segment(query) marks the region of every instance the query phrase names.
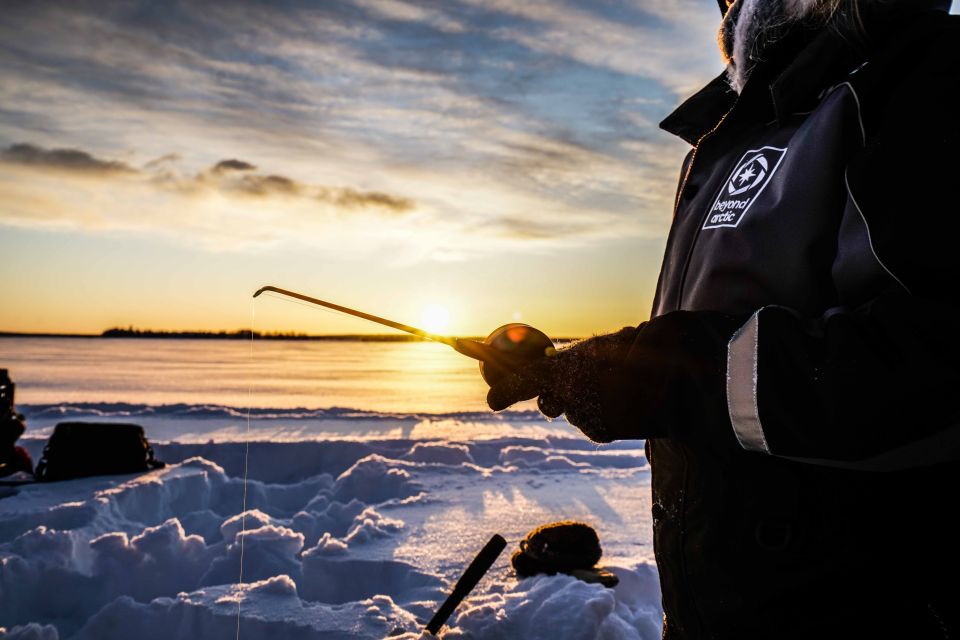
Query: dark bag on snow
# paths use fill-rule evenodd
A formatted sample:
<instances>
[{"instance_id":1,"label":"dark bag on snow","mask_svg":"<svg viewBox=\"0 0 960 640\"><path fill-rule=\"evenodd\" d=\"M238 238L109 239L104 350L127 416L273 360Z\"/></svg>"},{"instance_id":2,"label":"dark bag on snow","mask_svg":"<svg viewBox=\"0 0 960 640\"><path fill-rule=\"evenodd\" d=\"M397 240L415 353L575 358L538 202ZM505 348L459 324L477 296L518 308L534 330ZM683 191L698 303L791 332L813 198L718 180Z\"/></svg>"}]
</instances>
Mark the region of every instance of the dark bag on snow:
<instances>
[{"instance_id":1,"label":"dark bag on snow","mask_svg":"<svg viewBox=\"0 0 960 640\"><path fill-rule=\"evenodd\" d=\"M564 573L588 582L597 582L609 587L615 586L619 580L616 575L595 566L601 557L602 551L597 533L594 529L585 523L572 521L563 521L543 525L532 531L520 542L520 547L511 557L511 564L519 577L528 577L540 574L549 574Z\"/></svg>"},{"instance_id":2,"label":"dark bag on snow","mask_svg":"<svg viewBox=\"0 0 960 640\"><path fill-rule=\"evenodd\" d=\"M153 451L146 438L142 426L134 424L108 423L65 422L57 424L43 451L43 456L36 468L35 475L39 481L53 481L100 475L125 474L136 473L163 467L165 463L155 460Z\"/></svg>"}]
</instances>

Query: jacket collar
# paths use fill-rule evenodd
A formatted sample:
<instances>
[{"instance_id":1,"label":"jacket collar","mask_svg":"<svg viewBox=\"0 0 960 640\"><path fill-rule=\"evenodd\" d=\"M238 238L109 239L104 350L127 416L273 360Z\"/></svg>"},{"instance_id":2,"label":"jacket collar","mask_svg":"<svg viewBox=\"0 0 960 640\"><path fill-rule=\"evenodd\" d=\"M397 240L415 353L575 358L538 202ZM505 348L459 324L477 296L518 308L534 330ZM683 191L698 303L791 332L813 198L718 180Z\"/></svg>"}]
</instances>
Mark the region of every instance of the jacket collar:
<instances>
[{"instance_id":1,"label":"jacket collar","mask_svg":"<svg viewBox=\"0 0 960 640\"><path fill-rule=\"evenodd\" d=\"M821 29L814 34L799 34L778 46L768 60L758 63L740 97L731 89L724 72L688 99L659 124L661 128L695 145L708 133L739 103L766 102L761 107L782 119L799 109L803 104L811 102L839 76L847 73L857 66L859 57L853 44L833 29ZM791 59L784 68L784 58Z\"/></svg>"},{"instance_id":2,"label":"jacket collar","mask_svg":"<svg viewBox=\"0 0 960 640\"><path fill-rule=\"evenodd\" d=\"M793 113L812 107L822 92L840 81L866 60L865 44L856 37L844 33L840 28L827 26L812 34L800 34L790 37L773 51L769 59L756 66L740 97L728 86L726 73L721 74L684 102L660 123L661 128L695 145L721 121L740 102L765 101L767 110L772 107L773 115L782 121ZM925 10L947 11L952 0L911 0L905 4L881 5L867 9L865 21L881 24L906 20ZM766 85L767 92L761 91L759 84ZM874 32L873 28L868 25L867 32Z\"/></svg>"},{"instance_id":3,"label":"jacket collar","mask_svg":"<svg viewBox=\"0 0 960 640\"><path fill-rule=\"evenodd\" d=\"M695 146L703 136L711 130L733 108L738 96L728 84L725 71L715 78L703 88L685 101L659 124L660 128L679 137Z\"/></svg>"},{"instance_id":4,"label":"jacket collar","mask_svg":"<svg viewBox=\"0 0 960 640\"><path fill-rule=\"evenodd\" d=\"M866 61L866 51L855 38L845 36L836 29L828 27L820 31L807 46L801 49L792 62L782 68L782 72L772 77L768 84L770 97L776 117L782 123L793 113L814 109L818 99L825 90L839 82Z\"/></svg>"}]
</instances>

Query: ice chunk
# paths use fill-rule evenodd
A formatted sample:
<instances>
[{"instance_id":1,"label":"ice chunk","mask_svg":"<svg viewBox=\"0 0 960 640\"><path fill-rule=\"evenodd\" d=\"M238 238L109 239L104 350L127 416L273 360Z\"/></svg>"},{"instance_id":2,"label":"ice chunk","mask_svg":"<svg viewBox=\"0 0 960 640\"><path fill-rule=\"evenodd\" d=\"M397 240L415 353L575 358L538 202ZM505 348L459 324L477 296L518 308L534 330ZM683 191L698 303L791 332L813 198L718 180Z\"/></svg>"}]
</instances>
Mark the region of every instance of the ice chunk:
<instances>
[{"instance_id":1,"label":"ice chunk","mask_svg":"<svg viewBox=\"0 0 960 640\"><path fill-rule=\"evenodd\" d=\"M529 446L507 446L501 452L499 459L502 465L516 465L543 470L570 470L588 468L588 464L584 462L575 462L564 456L554 455L543 449Z\"/></svg>"},{"instance_id":2,"label":"ice chunk","mask_svg":"<svg viewBox=\"0 0 960 640\"><path fill-rule=\"evenodd\" d=\"M304 556L315 555L335 556L336 555L346 555L348 548L347 543L332 536L328 531L320 539L314 547L304 552Z\"/></svg>"},{"instance_id":3,"label":"ice chunk","mask_svg":"<svg viewBox=\"0 0 960 640\"><path fill-rule=\"evenodd\" d=\"M266 525L255 529L242 531L236 535L234 542L228 545L226 554L215 559L208 570L200 580L199 585L227 584L239 581L241 553L243 560L243 576L245 581L257 581L281 575L289 575L298 581L301 571L300 562L297 556L303 547L304 541L303 535L288 528L271 525Z\"/></svg>"},{"instance_id":4,"label":"ice chunk","mask_svg":"<svg viewBox=\"0 0 960 640\"><path fill-rule=\"evenodd\" d=\"M390 499L408 497L417 493L421 487L413 481L409 471L396 461L387 459L380 455L370 455L360 460L338 477L334 486L334 496L342 501L354 498L369 504L383 502Z\"/></svg>"},{"instance_id":5,"label":"ice chunk","mask_svg":"<svg viewBox=\"0 0 960 640\"><path fill-rule=\"evenodd\" d=\"M352 527L344 540L351 545L364 543L374 539L388 537L402 529L404 525L403 521L385 517L372 507L368 507L355 518Z\"/></svg>"},{"instance_id":6,"label":"ice chunk","mask_svg":"<svg viewBox=\"0 0 960 640\"><path fill-rule=\"evenodd\" d=\"M217 549L208 547L200 536L186 534L179 521L173 517L158 526L145 528L140 534L128 539L127 533L119 532L108 533L91 540L90 547L94 553L93 572L108 588L110 594L128 594L141 601L195 587L198 580L217 553Z\"/></svg>"},{"instance_id":7,"label":"ice chunk","mask_svg":"<svg viewBox=\"0 0 960 640\"><path fill-rule=\"evenodd\" d=\"M220 532L223 539L228 542L232 542L241 530L249 530L272 524L274 521L270 516L257 509L252 509L230 517L223 521L220 527Z\"/></svg>"},{"instance_id":8,"label":"ice chunk","mask_svg":"<svg viewBox=\"0 0 960 640\"><path fill-rule=\"evenodd\" d=\"M444 442L417 442L403 457L404 459L417 462L456 465L464 463L475 463L467 445Z\"/></svg>"},{"instance_id":9,"label":"ice chunk","mask_svg":"<svg viewBox=\"0 0 960 640\"><path fill-rule=\"evenodd\" d=\"M287 575L279 575L261 581L250 584L249 594L260 593L269 595L297 597L297 591L296 583Z\"/></svg>"},{"instance_id":10,"label":"ice chunk","mask_svg":"<svg viewBox=\"0 0 960 640\"><path fill-rule=\"evenodd\" d=\"M58 531L42 525L17 537L10 546L10 551L22 557L35 558L38 562L47 566L64 567L74 566L76 562L76 557L74 540L75 536L69 531Z\"/></svg>"},{"instance_id":11,"label":"ice chunk","mask_svg":"<svg viewBox=\"0 0 960 640\"><path fill-rule=\"evenodd\" d=\"M365 503L354 499L345 504L337 501L329 503L321 512L311 512L301 511L293 516L291 527L304 534L306 541L314 541L326 533L341 537L347 534L354 521L367 507Z\"/></svg>"}]
</instances>

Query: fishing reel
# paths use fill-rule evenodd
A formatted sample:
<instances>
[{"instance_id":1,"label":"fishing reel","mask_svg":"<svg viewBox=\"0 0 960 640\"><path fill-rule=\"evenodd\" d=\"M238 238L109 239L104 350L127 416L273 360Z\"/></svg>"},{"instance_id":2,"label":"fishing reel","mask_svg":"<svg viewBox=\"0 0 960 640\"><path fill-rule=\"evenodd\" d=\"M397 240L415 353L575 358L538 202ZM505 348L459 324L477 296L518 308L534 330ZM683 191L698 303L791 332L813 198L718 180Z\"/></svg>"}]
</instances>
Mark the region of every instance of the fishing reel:
<instances>
[{"instance_id":1,"label":"fishing reel","mask_svg":"<svg viewBox=\"0 0 960 640\"><path fill-rule=\"evenodd\" d=\"M535 361L556 354L556 349L551 339L541 331L531 326L521 323L510 323L497 328L482 342L492 353L479 361L480 373L486 383L492 388L510 374Z\"/></svg>"}]
</instances>

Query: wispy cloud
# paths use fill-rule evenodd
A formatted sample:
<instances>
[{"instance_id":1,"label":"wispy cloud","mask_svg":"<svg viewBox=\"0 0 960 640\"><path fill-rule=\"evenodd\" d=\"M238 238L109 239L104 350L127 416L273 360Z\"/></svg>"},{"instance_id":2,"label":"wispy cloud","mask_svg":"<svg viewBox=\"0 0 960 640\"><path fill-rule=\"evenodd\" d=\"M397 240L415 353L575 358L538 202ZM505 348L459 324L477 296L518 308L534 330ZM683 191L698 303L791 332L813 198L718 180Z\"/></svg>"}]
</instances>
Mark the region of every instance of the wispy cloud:
<instances>
[{"instance_id":1,"label":"wispy cloud","mask_svg":"<svg viewBox=\"0 0 960 640\"><path fill-rule=\"evenodd\" d=\"M258 173L255 164L234 158L221 160L206 170L191 175L178 170L178 157L171 153L137 168L120 161L102 159L80 149L48 149L25 143L18 143L0 151L0 176L4 169L18 171L19 179L0 183L0 199L22 203L17 218L21 221L55 219L64 224L84 225L89 219L73 198L67 197L71 190L58 188L44 190L45 198L31 201L27 184L40 173L56 173L60 182L73 178L81 182L93 179L114 183L108 189L121 182L126 188L139 190L144 198L167 198L171 195L199 199L215 196L232 200L238 206L250 206L251 199L261 205L266 199L280 205L296 203L302 206L316 205L317 211L343 213L362 210L380 214L404 214L416 208L414 201L406 197L375 191L363 191L348 187L325 186L297 181L285 175ZM128 204L116 199L97 198L107 211L106 220L123 216L122 209Z\"/></svg>"},{"instance_id":2,"label":"wispy cloud","mask_svg":"<svg viewBox=\"0 0 960 640\"><path fill-rule=\"evenodd\" d=\"M0 152L0 161L8 163L73 172L106 175L134 173L134 169L122 162L101 160L82 150L65 148L55 149L44 149L27 143L13 144Z\"/></svg>"},{"instance_id":3,"label":"wispy cloud","mask_svg":"<svg viewBox=\"0 0 960 640\"><path fill-rule=\"evenodd\" d=\"M226 159L218 162L212 167L211 171L216 174L225 173L233 171L251 171L256 169L256 166L244 161L236 159Z\"/></svg>"},{"instance_id":4,"label":"wispy cloud","mask_svg":"<svg viewBox=\"0 0 960 640\"><path fill-rule=\"evenodd\" d=\"M717 13L712 3L693 0L625 0L611 3L478 0L383 0L297 1L276 5L239 0L194 4L82 1L66 4L8 2L0 26L0 65L5 107L0 112L0 144L7 145L0 171L0 222L23 225L75 220L87 229L148 231L158 228L187 240L221 248L267 242L309 242L324 248L343 249L344 235L406 246L419 257L466 255L501 248L546 249L664 232L683 145L657 132L656 124L682 95L718 70L711 36ZM98 174L122 187L110 193L80 183ZM41 168L74 173L68 184L50 183ZM77 188L97 205L78 200ZM189 200L190 216L176 209Z\"/></svg>"}]
</instances>

